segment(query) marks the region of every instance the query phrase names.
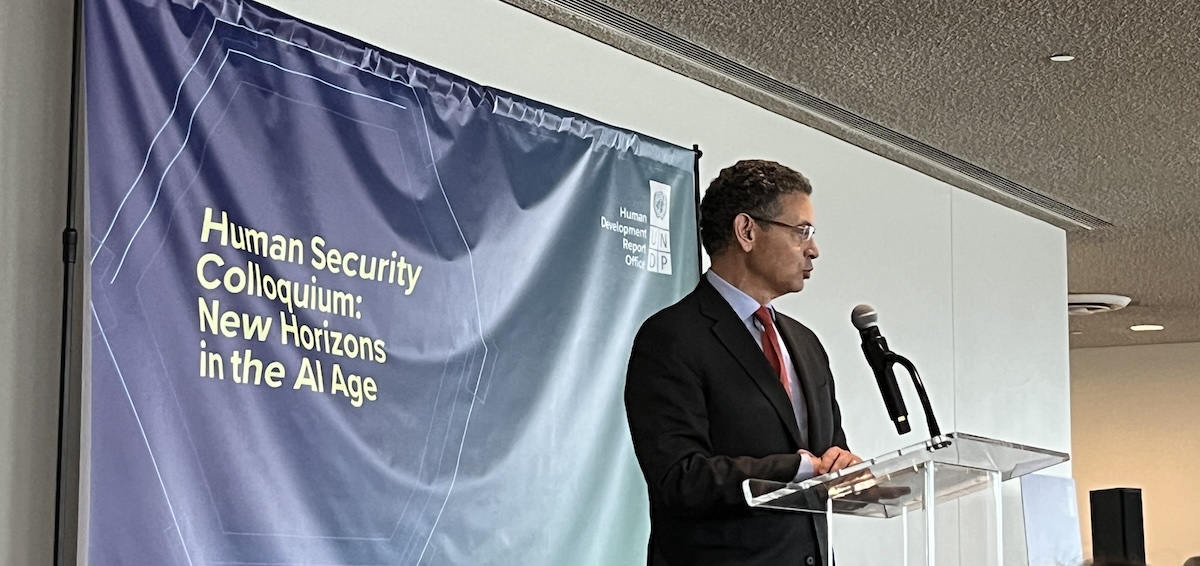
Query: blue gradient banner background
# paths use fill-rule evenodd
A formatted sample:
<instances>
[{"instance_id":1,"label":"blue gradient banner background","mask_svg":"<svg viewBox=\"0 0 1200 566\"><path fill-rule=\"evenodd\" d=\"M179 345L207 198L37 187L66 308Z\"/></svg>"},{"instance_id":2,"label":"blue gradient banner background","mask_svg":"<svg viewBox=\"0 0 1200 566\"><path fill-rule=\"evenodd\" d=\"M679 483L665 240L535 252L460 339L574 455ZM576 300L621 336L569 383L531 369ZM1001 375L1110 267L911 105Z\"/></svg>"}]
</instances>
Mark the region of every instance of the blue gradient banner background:
<instances>
[{"instance_id":1,"label":"blue gradient banner background","mask_svg":"<svg viewBox=\"0 0 1200 566\"><path fill-rule=\"evenodd\" d=\"M647 522L644 489L628 440L620 394L630 342L642 319L691 290L698 278L693 152L471 82L249 2L88 0L85 10L90 292L88 453L85 458L86 540L80 543L89 564L633 564L644 561Z\"/></svg>"}]
</instances>

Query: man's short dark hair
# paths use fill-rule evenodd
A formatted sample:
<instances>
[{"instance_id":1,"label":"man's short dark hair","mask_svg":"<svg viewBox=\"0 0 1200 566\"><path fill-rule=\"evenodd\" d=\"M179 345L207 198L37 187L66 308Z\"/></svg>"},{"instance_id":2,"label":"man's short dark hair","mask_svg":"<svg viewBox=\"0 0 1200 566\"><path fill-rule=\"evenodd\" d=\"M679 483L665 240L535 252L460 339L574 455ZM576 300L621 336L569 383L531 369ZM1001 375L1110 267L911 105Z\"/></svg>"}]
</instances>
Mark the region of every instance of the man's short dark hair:
<instances>
[{"instance_id":1,"label":"man's short dark hair","mask_svg":"<svg viewBox=\"0 0 1200 566\"><path fill-rule=\"evenodd\" d=\"M743 160L722 170L716 179L711 182L700 205L700 227L702 244L711 257L725 250L734 241L732 221L740 213L767 219L774 219L781 211L780 196L798 193L810 195L812 191L811 183L799 172L773 161L757 160Z\"/></svg>"}]
</instances>

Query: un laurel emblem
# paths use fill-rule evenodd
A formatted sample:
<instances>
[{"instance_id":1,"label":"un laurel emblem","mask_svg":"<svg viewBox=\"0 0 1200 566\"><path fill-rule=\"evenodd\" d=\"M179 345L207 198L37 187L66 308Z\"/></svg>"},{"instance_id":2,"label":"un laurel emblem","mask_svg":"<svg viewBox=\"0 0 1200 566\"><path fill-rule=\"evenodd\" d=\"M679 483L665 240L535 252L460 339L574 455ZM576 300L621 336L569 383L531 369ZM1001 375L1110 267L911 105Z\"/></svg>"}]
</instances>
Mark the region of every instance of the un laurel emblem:
<instances>
[{"instance_id":1,"label":"un laurel emblem","mask_svg":"<svg viewBox=\"0 0 1200 566\"><path fill-rule=\"evenodd\" d=\"M653 210L657 218L664 218L666 213L666 199L665 194L661 192L657 192L654 196L653 201Z\"/></svg>"}]
</instances>

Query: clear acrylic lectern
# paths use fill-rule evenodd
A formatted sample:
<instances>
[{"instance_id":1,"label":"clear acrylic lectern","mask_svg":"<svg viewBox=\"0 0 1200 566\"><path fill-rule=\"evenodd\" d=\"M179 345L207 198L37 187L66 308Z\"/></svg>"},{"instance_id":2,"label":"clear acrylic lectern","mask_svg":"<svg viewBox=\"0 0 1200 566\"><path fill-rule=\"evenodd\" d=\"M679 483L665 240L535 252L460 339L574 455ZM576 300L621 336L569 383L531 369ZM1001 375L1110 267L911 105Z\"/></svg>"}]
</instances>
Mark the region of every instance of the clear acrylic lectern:
<instances>
[{"instance_id":1,"label":"clear acrylic lectern","mask_svg":"<svg viewBox=\"0 0 1200 566\"><path fill-rule=\"evenodd\" d=\"M746 501L751 507L823 514L828 528L830 544L825 545L824 565L833 566L832 546L833 534L832 515L837 514L879 518L899 518L904 534L903 564L908 565L908 512L915 510L923 511L925 561L928 566L936 565L935 541L936 537L935 505L978 492L990 493L992 517L962 517L962 520L987 525L994 529L991 562L1003 565L1001 483L1069 460L1068 454L960 433L948 433L897 451L888 453L845 469L797 483L788 483L751 479L742 483Z\"/></svg>"}]
</instances>

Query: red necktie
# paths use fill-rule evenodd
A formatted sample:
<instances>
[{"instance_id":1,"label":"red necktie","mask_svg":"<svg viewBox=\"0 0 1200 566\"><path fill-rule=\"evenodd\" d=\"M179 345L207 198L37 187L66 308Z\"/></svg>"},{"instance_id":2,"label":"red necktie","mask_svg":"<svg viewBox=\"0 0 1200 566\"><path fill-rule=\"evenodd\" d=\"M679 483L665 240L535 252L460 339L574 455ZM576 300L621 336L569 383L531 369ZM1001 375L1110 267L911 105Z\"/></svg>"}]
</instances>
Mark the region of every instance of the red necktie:
<instances>
[{"instance_id":1,"label":"red necktie","mask_svg":"<svg viewBox=\"0 0 1200 566\"><path fill-rule=\"evenodd\" d=\"M763 328L763 337L762 342L764 353L771 367L776 372L787 395L791 398L792 394L790 385L782 360L782 354L779 347L776 331L772 320L770 310L765 306L761 306L754 314L755 318L760 322Z\"/></svg>"}]
</instances>

